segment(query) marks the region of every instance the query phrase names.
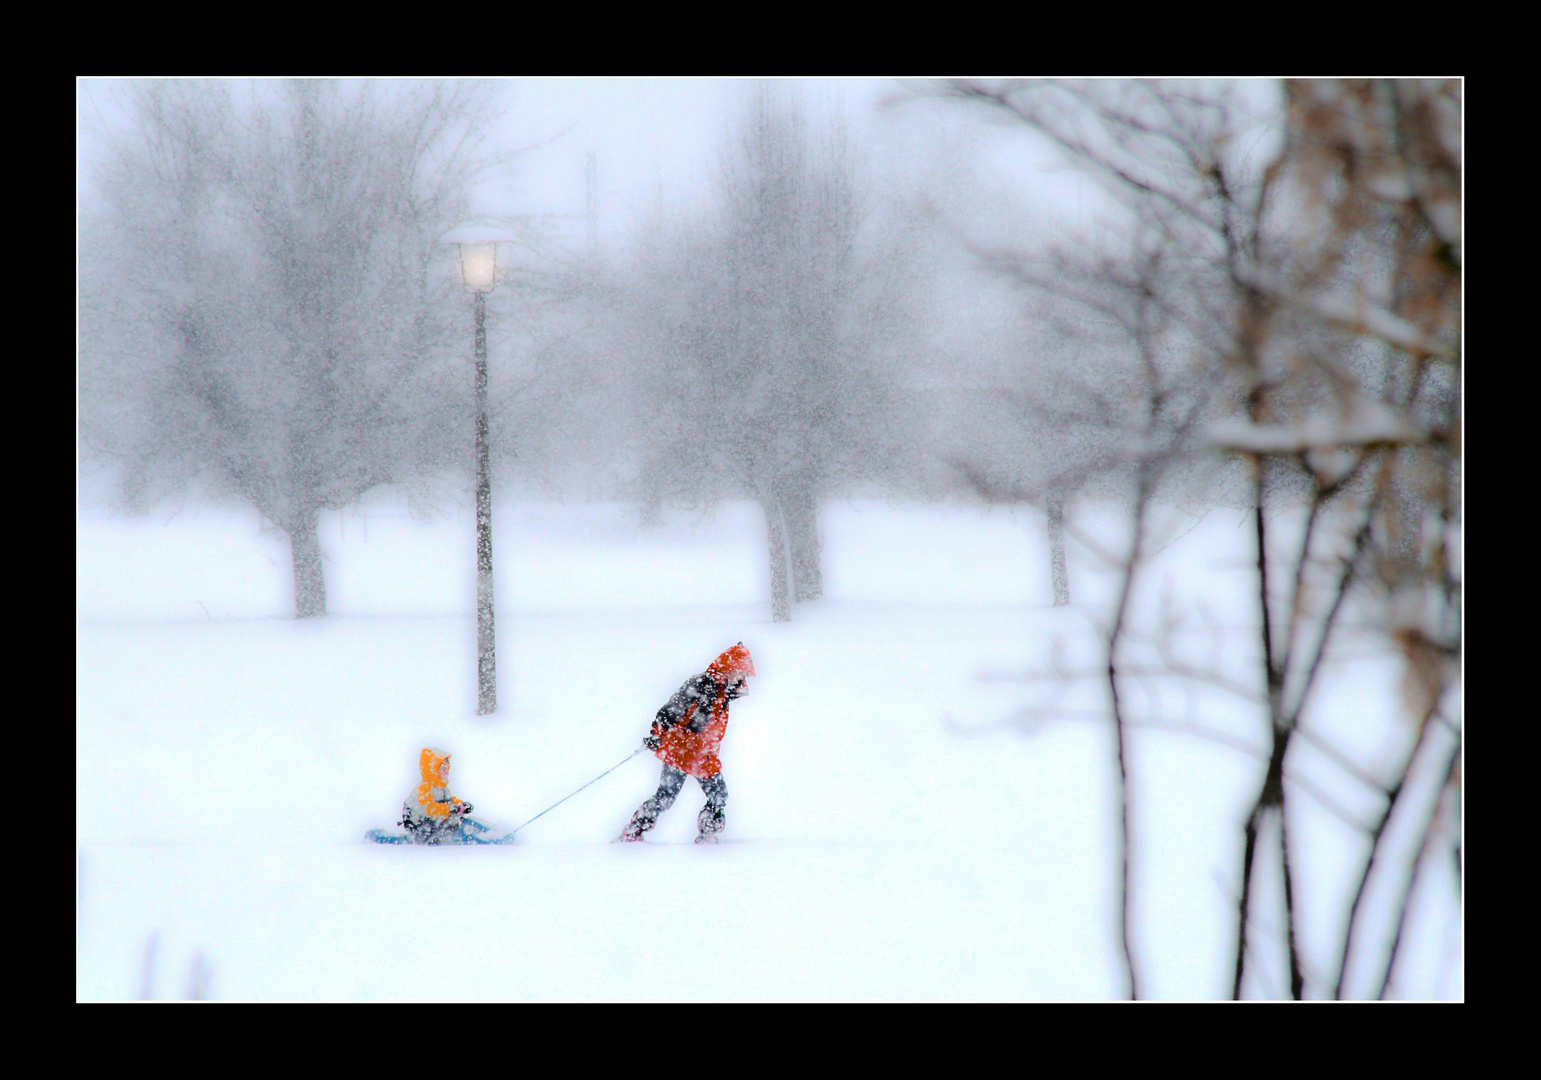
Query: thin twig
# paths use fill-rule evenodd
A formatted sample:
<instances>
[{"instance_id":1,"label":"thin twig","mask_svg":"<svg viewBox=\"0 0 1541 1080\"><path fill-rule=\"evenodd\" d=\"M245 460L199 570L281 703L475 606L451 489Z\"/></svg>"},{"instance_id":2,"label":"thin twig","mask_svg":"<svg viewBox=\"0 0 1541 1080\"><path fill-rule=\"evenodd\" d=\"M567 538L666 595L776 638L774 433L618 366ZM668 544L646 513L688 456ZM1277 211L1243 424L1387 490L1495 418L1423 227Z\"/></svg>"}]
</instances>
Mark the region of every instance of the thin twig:
<instances>
[{"instance_id":1,"label":"thin twig","mask_svg":"<svg viewBox=\"0 0 1541 1080\"><path fill-rule=\"evenodd\" d=\"M1385 1000L1394 970L1412 898L1421 872L1438 826L1439 811L1446 792L1450 788L1462 747L1458 743L1451 750L1441 783L1432 801L1420 844L1400 899L1396 926L1377 994L1377 1000Z\"/></svg>"},{"instance_id":2,"label":"thin twig","mask_svg":"<svg viewBox=\"0 0 1541 1080\"><path fill-rule=\"evenodd\" d=\"M1381 857L1381 849L1389 824L1430 730L1430 725L1426 723L1420 725L1397 779L1387 794L1387 803L1380 817L1370 831L1370 848L1360 874L1349 909L1339 954L1338 974L1333 992L1334 1000L1342 1000L1347 976L1353 956L1359 913L1367 891L1368 882Z\"/></svg>"},{"instance_id":3,"label":"thin twig","mask_svg":"<svg viewBox=\"0 0 1541 1080\"><path fill-rule=\"evenodd\" d=\"M1296 734L1339 767L1366 786L1385 797L1390 797L1390 790L1380 781L1357 765L1342 752L1313 730L1301 724L1296 724Z\"/></svg>"}]
</instances>

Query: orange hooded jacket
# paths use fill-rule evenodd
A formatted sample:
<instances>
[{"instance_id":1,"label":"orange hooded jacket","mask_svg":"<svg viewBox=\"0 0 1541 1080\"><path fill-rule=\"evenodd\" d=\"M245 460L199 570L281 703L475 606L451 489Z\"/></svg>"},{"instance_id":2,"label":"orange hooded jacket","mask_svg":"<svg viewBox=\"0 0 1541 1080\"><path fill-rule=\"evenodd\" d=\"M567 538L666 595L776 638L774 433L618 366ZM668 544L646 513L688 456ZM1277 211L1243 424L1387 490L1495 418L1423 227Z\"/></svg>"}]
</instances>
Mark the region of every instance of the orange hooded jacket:
<instances>
[{"instance_id":1,"label":"orange hooded jacket","mask_svg":"<svg viewBox=\"0 0 1541 1080\"><path fill-rule=\"evenodd\" d=\"M423 748L420 755L420 772L422 781L407 801L403 815L417 823L427 819L440 823L447 821L463 801L448 792L447 783L451 756L448 752L433 748Z\"/></svg>"},{"instance_id":2,"label":"orange hooded jacket","mask_svg":"<svg viewBox=\"0 0 1541 1080\"><path fill-rule=\"evenodd\" d=\"M717 754L728 723L727 683L734 674L755 675L752 659L746 647L738 643L717 657L702 676L696 676L686 682L655 719L652 730L660 743L654 755L667 764L699 779L710 779L722 770ZM700 732L692 732L688 726L702 706L704 695L709 702L710 718ZM665 727L665 716L672 712L679 712L674 724Z\"/></svg>"}]
</instances>

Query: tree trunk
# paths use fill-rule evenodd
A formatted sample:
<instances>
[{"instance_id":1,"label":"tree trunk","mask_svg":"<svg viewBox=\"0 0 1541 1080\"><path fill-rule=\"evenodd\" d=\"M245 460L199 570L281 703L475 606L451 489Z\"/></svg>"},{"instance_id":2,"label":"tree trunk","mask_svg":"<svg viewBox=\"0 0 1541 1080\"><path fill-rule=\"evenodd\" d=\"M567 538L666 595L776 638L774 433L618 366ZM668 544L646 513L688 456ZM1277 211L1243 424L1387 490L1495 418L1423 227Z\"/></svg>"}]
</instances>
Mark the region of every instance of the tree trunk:
<instances>
[{"instance_id":1,"label":"tree trunk","mask_svg":"<svg viewBox=\"0 0 1541 1080\"><path fill-rule=\"evenodd\" d=\"M786 522L779 499L772 495L762 501L767 527L772 597L772 615L775 622L791 621L790 576Z\"/></svg>"},{"instance_id":2,"label":"tree trunk","mask_svg":"<svg viewBox=\"0 0 1541 1080\"><path fill-rule=\"evenodd\" d=\"M821 545L818 529L818 500L809 488L794 488L780 500L786 511L788 539L790 545L793 582L793 599L797 602L816 600L822 596Z\"/></svg>"},{"instance_id":3,"label":"tree trunk","mask_svg":"<svg viewBox=\"0 0 1541 1080\"><path fill-rule=\"evenodd\" d=\"M300 513L288 531L290 540L293 571L295 611L295 618L305 618L326 615L325 581L319 542L319 511L307 510Z\"/></svg>"},{"instance_id":4,"label":"tree trunk","mask_svg":"<svg viewBox=\"0 0 1541 1080\"><path fill-rule=\"evenodd\" d=\"M1047 503L1048 532L1051 560L1051 574L1054 606L1065 606L1069 604L1069 593L1063 527L1063 497L1057 493L1049 496Z\"/></svg>"}]
</instances>

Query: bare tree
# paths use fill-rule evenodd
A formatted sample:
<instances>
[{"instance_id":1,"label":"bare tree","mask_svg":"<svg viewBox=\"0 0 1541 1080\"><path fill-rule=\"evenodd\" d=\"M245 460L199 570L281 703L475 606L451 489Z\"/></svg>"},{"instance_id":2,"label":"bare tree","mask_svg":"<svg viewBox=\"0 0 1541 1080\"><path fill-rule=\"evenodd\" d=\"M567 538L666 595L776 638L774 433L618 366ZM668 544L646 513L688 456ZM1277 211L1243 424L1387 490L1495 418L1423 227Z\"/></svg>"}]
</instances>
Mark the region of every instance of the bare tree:
<instances>
[{"instance_id":1,"label":"bare tree","mask_svg":"<svg viewBox=\"0 0 1541 1080\"><path fill-rule=\"evenodd\" d=\"M1118 200L1135 255L1121 268L1074 259L1107 291L1153 307L1182 332L1187 384L1207 386L1202 423L1182 424L1173 440L1132 444L1126 457L1142 474L1151 462L1228 458L1250 469L1259 667L1251 684L1176 654L1169 635L1158 630L1146 639L1155 672L1225 688L1258 709L1267 746L1255 795L1242 814L1232 995L1242 997L1253 955L1251 920L1259 859L1274 859L1279 873L1290 996L1346 996L1353 990L1373 879L1387 874L1388 825L1411 819L1416 853L1399 886L1379 890L1397 928L1369 992L1385 996L1417 871L1446 818L1458 814L1459 719L1447 715L1460 674L1460 85L1451 81L1293 81L1276 88L1258 84L959 82L941 90L1043 134ZM1338 763L1344 776L1381 794L1385 811L1373 826L1338 813L1368 840L1363 872L1348 897L1335 975L1307 972L1302 949L1297 911L1299 838L1291 827L1291 791L1334 805L1331 794L1308 785L1289 763L1302 742ZM1355 762L1336 745L1334 725L1352 722L1312 694L1350 608L1404 657L1407 743L1398 762ZM1064 293L1076 275L1049 274L1033 261L1007 251L993 261L1024 280ZM1137 498L1134 546L1125 562L1125 591L1142 566ZM1130 638L1122 599L1109 636L1109 655ZM1123 732L1114 666L1109 665L1114 725ZM1299 523L1298 536L1276 535L1281 512ZM1160 275L1137 272L1150 251L1160 253Z\"/></svg>"},{"instance_id":2,"label":"bare tree","mask_svg":"<svg viewBox=\"0 0 1541 1080\"><path fill-rule=\"evenodd\" d=\"M469 380L442 376L465 359L446 347L464 335L447 293L454 286L436 238L463 213L466 182L487 160L477 150L486 123L497 111L495 87L461 83L346 83L302 80L251 84L169 81L129 81L106 94L125 119L95 123L110 156L98 179L104 205L87 213L81 233L92 249L82 262L80 351L82 440L88 450L117 464L127 500L141 504L201 477L244 498L290 538L297 617L325 614L325 584L316 522L322 509L339 508L376 484L406 481L436 466L431 453L445 441L424 434L462 425L469 415Z\"/></svg>"},{"instance_id":3,"label":"bare tree","mask_svg":"<svg viewBox=\"0 0 1541 1080\"><path fill-rule=\"evenodd\" d=\"M1079 383L1039 356L1022 368L1023 388L1007 394L1027 458L1012 456L1003 461L957 459L955 463L978 492L990 501L1012 503L1042 499L1049 504L1051 536L1065 527L1059 502L1062 491L1086 486L1125 498L1130 522L1128 549L1122 557L1108 557L1118 576L1112 609L1100 626L1104 649L1101 665L1084 673L1105 683L1113 736L1118 844L1119 949L1123 960L1127 995L1134 1000L1142 994L1133 917L1130 736L1134 725L1127 702L1131 598L1147 552L1150 511L1167 474L1183 462L1171 451L1187 438L1206 413L1207 395L1189 383L1190 372L1175 359L1183 336L1172 315L1157 300L1157 284L1164 275L1163 253L1156 247L1118 267L1095 261L1084 265L1061 259L1051 275L1041 278L1017 261L994 263L1015 278L1071 300L1080 312L1076 334L1096 354L1096 378ZM1068 601L1062 575L1055 583L1056 606ZM1063 546L1050 556L1063 576ZM1085 369L1086 352L1075 350L1076 366ZM1038 719L1030 712L1017 719Z\"/></svg>"},{"instance_id":4,"label":"bare tree","mask_svg":"<svg viewBox=\"0 0 1541 1080\"><path fill-rule=\"evenodd\" d=\"M665 224L637 263L629 305L629 335L643 358L638 400L644 402L643 438L650 451L645 481L653 499L701 501L726 493L748 495L764 509L774 620L790 620L793 601L815 599L823 592L817 503L832 486L868 474L884 461L885 418L892 413L892 390L879 362L881 337L894 326L887 314L896 266L868 256L862 249L864 202L857 190L849 140L837 122L816 137L799 108L762 90L725 161L717 213Z\"/></svg>"}]
</instances>

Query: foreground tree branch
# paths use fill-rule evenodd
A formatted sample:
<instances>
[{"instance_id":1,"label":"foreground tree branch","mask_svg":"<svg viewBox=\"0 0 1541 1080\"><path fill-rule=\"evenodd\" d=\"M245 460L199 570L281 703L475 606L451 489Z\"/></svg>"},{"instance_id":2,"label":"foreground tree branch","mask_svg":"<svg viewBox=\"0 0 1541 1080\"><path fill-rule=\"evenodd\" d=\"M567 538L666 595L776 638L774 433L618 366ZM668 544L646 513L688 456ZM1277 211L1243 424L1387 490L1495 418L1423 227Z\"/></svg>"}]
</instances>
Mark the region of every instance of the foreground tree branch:
<instances>
[{"instance_id":1,"label":"foreground tree branch","mask_svg":"<svg viewBox=\"0 0 1541 1080\"><path fill-rule=\"evenodd\" d=\"M1404 657L1404 716L1419 729L1411 760L1449 687L1459 681L1460 571L1453 552L1460 532L1460 85L1450 81L1305 80L1268 84L976 80L947 83L933 92L1027 127L1112 194L1125 213L1106 229L1118 241L1042 255L1021 251L977 251L982 262L1025 286L1117 324L1124 310L1159 311L1167 328L1165 388L1195 387L1202 423L1135 435L1106 390L1118 374L1119 351L1103 346L1102 383L1078 395L1074 380L1058 386L1044 416L1101 424L1119 451L1087 466L1139 476L1149 462L1222 458L1249 466L1256 651L1255 682L1183 659L1163 632L1153 650L1172 677L1218 687L1257 707L1268 743L1258 786L1242 812L1231 993L1238 998L1258 951L1251 937L1259 862L1277 860L1283 917L1278 932L1292 998L1313 990L1300 957L1317 928L1301 925L1298 862L1315 841L1289 814L1290 753L1297 732L1349 777L1387 799L1381 818L1369 827L1370 861L1345 891L1344 955L1330 990L1341 997L1357 934L1372 902L1366 885L1407 779L1408 765L1368 767L1336 750L1334 709L1317 691L1350 611L1357 635L1373 634ZM1116 643L1134 640L1127 600L1144 568L1139 558L1121 573L1111 632ZM1109 703L1119 732L1141 724L1115 691ZM1015 485L975 468L976 490L1005 492ZM1139 666L1116 662L1106 673L1111 687ZM1156 278L1140 271L1154 259L1164 268ZM1376 775L1398 776L1388 791Z\"/></svg>"}]
</instances>

